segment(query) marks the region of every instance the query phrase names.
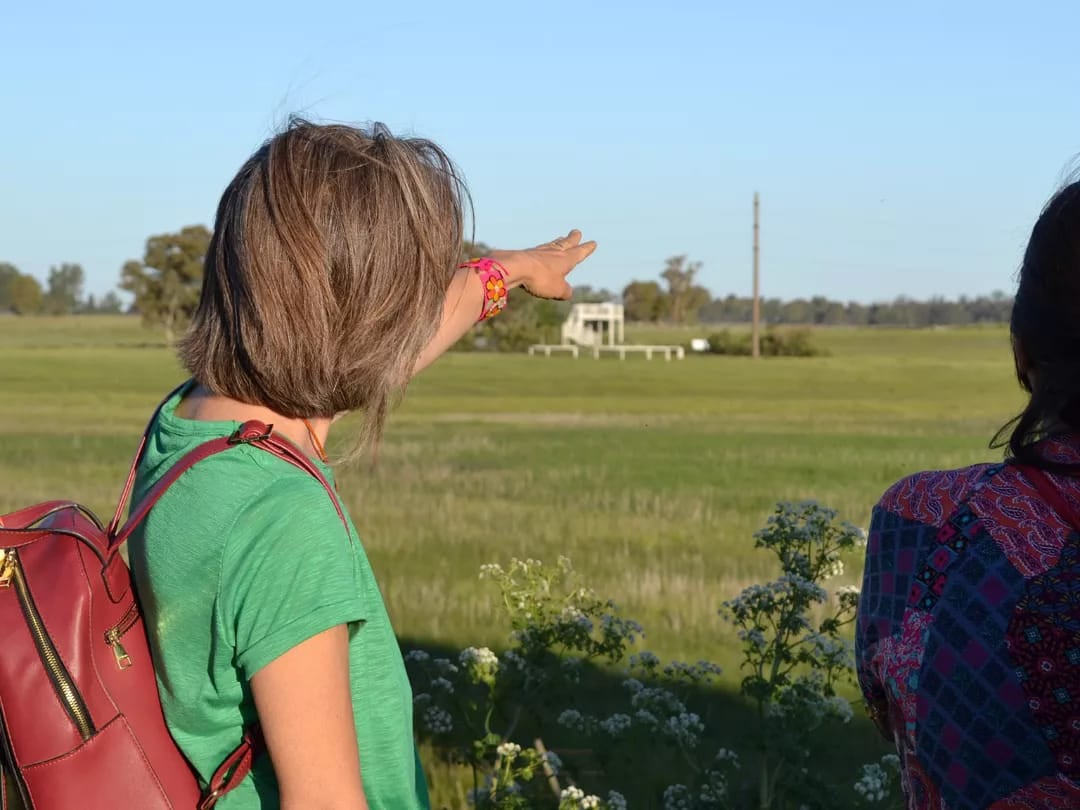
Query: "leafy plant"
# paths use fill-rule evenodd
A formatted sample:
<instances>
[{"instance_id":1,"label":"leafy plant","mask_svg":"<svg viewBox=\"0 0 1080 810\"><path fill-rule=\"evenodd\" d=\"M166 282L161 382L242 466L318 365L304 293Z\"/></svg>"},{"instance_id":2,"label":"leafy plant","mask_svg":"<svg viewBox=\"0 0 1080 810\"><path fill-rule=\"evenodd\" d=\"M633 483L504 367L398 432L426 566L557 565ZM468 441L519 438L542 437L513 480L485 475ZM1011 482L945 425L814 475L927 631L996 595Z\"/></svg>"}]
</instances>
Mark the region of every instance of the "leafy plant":
<instances>
[{"instance_id":1,"label":"leafy plant","mask_svg":"<svg viewBox=\"0 0 1080 810\"><path fill-rule=\"evenodd\" d=\"M854 620L858 589L841 586L832 598L821 584L843 573L843 555L864 543L862 530L837 521L836 512L812 502L781 504L755 539L755 545L776 555L782 573L774 582L752 585L723 605L721 612L736 625L743 647L741 695L756 708L757 727L740 731L747 750L718 749L704 718L691 708L691 695L709 687L721 671L709 661L664 663L650 651L629 652L644 634L637 622L620 617L616 605L578 583L568 558L551 567L532 559L483 566L480 576L496 586L510 626L510 647L500 656L486 648L467 648L453 660L414 649L406 656L416 688L415 715L419 734L434 738L451 759L468 767L474 778L468 801L485 810L529 808L623 810L637 801L671 810L769 809L836 806L837 786L824 783L811 766L812 741L827 722L849 722L854 710L836 688L853 677L853 650L843 631ZM639 769L659 768L668 780L660 795L626 797L612 789L602 798L576 785L560 757L538 742L526 743L523 718L556 718L552 734L586 739L601 768L601 785L613 778L604 766L622 757ZM621 668L624 676L614 711L593 712L571 698L587 661L608 669ZM890 800L896 781L896 762L888 758L863 767L854 792L870 804Z\"/></svg>"}]
</instances>

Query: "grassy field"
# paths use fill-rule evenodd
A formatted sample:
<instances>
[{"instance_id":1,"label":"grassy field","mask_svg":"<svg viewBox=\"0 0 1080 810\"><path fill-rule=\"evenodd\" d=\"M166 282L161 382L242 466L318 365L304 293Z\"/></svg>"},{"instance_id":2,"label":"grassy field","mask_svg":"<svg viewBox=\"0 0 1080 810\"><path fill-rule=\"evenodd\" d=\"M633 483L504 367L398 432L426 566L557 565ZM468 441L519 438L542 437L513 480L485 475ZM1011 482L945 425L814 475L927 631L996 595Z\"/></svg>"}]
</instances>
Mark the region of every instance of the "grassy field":
<instances>
[{"instance_id":1,"label":"grassy field","mask_svg":"<svg viewBox=\"0 0 1080 810\"><path fill-rule=\"evenodd\" d=\"M475 574L482 563L520 555L548 559L568 554L589 584L615 600L649 631L648 648L662 656L714 659L726 667L726 684L737 683L736 647L716 608L750 582L772 574L768 561L753 550L751 537L778 500L812 498L839 509L841 516L865 527L872 503L893 480L918 469L957 466L994 458L987 441L1020 405L1005 330L907 331L837 329L816 333L830 357L761 360L693 356L681 362L458 355L448 357L416 380L391 423L377 468L360 466L341 472L340 487L360 527L399 634L409 642L456 646L504 643L505 629ZM69 496L109 512L147 414L182 373L158 337L125 318L39 319L0 319L0 513L45 497ZM651 341L688 336L653 331L643 336ZM860 561L852 560L845 580L855 582Z\"/></svg>"}]
</instances>

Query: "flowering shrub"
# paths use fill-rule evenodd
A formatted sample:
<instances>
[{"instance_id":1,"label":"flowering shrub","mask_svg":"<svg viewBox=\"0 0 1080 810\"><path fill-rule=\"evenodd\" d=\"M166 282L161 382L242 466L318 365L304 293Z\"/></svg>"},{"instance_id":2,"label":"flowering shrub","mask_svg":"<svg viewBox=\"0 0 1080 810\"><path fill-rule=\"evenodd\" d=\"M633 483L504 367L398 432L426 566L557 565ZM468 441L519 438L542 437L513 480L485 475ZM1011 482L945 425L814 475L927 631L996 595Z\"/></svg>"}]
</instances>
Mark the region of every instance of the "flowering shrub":
<instances>
[{"instance_id":1,"label":"flowering shrub","mask_svg":"<svg viewBox=\"0 0 1080 810\"><path fill-rule=\"evenodd\" d=\"M721 612L736 625L744 656L741 693L756 705L759 717L757 746L760 752L757 804L762 808L775 807L777 797L788 793L820 801L833 793L805 766L811 747L811 737L828 717L847 723L853 715L851 704L834 691L838 681L851 679L854 666L853 648L840 631L854 620L858 602L857 588L840 587L833 605L821 583L843 573L842 554L864 544L864 532L849 524L838 524L836 513L813 502L779 505L764 529L755 535L755 546L773 552L779 560L782 576L766 585L752 585L724 605Z\"/></svg>"},{"instance_id":2,"label":"flowering shrub","mask_svg":"<svg viewBox=\"0 0 1080 810\"><path fill-rule=\"evenodd\" d=\"M882 758L880 763L872 763L863 766L861 776L855 784L855 791L861 796L865 803L874 804L883 802L890 798L899 779L900 763L899 757L893 753Z\"/></svg>"},{"instance_id":3,"label":"flowering shrub","mask_svg":"<svg viewBox=\"0 0 1080 810\"><path fill-rule=\"evenodd\" d=\"M620 618L612 601L599 599L589 588L572 586L573 570L569 560L561 557L554 568L535 560L512 560L506 568L495 564L483 566L480 577L497 584L511 625L511 646L500 658L487 648L463 650L456 662L417 650L407 654L415 683L423 687L415 696L415 716L422 732L449 743L449 735L462 725L470 744L456 750L457 759L472 768L475 785L469 797L472 804L481 808L513 808L556 807L560 810L587 808L618 810L627 806L623 796L613 791L603 799L573 786L560 787L561 760L554 754L511 741L525 713L539 710L546 699L578 681L584 661L616 665L643 631L638 623Z\"/></svg>"},{"instance_id":4,"label":"flowering shrub","mask_svg":"<svg viewBox=\"0 0 1080 810\"><path fill-rule=\"evenodd\" d=\"M756 546L775 553L782 569L779 578L765 585L752 585L722 607L721 613L735 624L743 649L741 694L756 708L758 723L742 732L749 758L717 746L704 718L689 704L721 674L718 666L706 661L665 663L648 651L629 652L644 634L640 624L620 617L615 605L576 583L571 563L562 557L553 568L531 559L483 566L480 577L496 585L510 623L510 647L499 656L487 648L468 648L451 660L415 650L406 655L415 689L415 716L419 734L433 738L452 760L470 768L474 784L467 798L474 807L624 810L635 805L669 809L838 807L835 786L828 786L808 768L811 739L828 721L848 723L853 713L850 703L837 694L836 687L853 676L853 650L841 632L854 619L858 589L839 588L832 599L821 584L842 573L842 555L864 541L860 529L836 522L836 513L812 503L781 504L756 539ZM661 795L624 797L621 793L591 794L576 784L561 759L538 740L529 745L523 728L539 725L558 737L586 740L606 782L611 762L631 763L632 768L663 774L669 780ZM573 698L586 661L624 673L621 688L601 713L590 712ZM854 790L860 800L877 804L890 798L897 770L888 756L879 764L865 765Z\"/></svg>"}]
</instances>

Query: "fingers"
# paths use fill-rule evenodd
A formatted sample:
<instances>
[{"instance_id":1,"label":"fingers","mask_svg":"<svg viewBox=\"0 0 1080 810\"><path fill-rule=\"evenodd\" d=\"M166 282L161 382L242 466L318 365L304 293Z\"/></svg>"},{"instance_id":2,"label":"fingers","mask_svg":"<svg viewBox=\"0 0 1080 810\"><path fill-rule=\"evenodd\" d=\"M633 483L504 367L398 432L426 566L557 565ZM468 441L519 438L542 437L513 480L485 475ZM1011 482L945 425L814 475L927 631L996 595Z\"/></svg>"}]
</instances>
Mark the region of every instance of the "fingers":
<instances>
[{"instance_id":1,"label":"fingers","mask_svg":"<svg viewBox=\"0 0 1080 810\"><path fill-rule=\"evenodd\" d=\"M543 245L543 247L549 247L554 249L563 250L576 247L580 243L582 236L581 232L576 229L572 229L566 236L558 237Z\"/></svg>"},{"instance_id":2,"label":"fingers","mask_svg":"<svg viewBox=\"0 0 1080 810\"><path fill-rule=\"evenodd\" d=\"M570 255L572 263L568 271L589 257L595 250L598 244L594 241L589 241L575 246L567 251Z\"/></svg>"}]
</instances>

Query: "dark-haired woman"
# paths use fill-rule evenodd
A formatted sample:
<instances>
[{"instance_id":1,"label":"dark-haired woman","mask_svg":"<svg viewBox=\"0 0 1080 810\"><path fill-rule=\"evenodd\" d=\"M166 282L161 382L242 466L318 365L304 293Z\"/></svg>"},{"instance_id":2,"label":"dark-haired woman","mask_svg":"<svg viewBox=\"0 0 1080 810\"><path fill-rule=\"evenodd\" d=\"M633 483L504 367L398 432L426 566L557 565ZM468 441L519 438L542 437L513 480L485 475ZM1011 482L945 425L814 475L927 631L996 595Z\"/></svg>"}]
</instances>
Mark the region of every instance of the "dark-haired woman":
<instances>
[{"instance_id":1,"label":"dark-haired woman","mask_svg":"<svg viewBox=\"0 0 1080 810\"><path fill-rule=\"evenodd\" d=\"M908 808L1079 808L1080 800L1080 182L1060 190L1038 219L1025 254L1011 324L1017 374L1031 400L1014 425L1006 463L916 474L892 486L875 508L871 525L856 640L860 684L873 719L900 754L903 786Z\"/></svg>"}]
</instances>

